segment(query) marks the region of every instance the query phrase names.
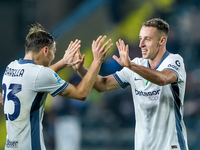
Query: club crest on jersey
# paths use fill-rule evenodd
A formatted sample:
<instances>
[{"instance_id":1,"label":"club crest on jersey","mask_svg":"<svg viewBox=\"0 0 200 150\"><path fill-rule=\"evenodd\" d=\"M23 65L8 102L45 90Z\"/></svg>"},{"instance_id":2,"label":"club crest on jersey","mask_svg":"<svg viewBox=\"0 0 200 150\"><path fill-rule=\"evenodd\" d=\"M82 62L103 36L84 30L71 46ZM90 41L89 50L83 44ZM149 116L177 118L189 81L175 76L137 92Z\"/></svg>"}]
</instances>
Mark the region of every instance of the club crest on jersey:
<instances>
[{"instance_id":1,"label":"club crest on jersey","mask_svg":"<svg viewBox=\"0 0 200 150\"><path fill-rule=\"evenodd\" d=\"M62 79L57 75L59 74L54 73L54 77L56 78L58 83L60 83Z\"/></svg>"}]
</instances>

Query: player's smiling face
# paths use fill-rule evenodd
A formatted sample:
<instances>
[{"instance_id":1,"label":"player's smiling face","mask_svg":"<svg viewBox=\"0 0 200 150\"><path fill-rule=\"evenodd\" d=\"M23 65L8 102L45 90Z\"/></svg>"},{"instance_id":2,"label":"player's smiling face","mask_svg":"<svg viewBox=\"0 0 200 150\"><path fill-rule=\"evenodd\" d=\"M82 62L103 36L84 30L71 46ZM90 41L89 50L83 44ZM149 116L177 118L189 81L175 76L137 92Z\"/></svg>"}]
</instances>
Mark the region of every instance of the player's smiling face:
<instances>
[{"instance_id":1,"label":"player's smiling face","mask_svg":"<svg viewBox=\"0 0 200 150\"><path fill-rule=\"evenodd\" d=\"M142 56L145 59L149 59L153 60L157 55L159 48L159 43L158 32L156 28L155 27L143 26L140 31L140 35L139 36L140 42L139 47L141 48Z\"/></svg>"}]
</instances>

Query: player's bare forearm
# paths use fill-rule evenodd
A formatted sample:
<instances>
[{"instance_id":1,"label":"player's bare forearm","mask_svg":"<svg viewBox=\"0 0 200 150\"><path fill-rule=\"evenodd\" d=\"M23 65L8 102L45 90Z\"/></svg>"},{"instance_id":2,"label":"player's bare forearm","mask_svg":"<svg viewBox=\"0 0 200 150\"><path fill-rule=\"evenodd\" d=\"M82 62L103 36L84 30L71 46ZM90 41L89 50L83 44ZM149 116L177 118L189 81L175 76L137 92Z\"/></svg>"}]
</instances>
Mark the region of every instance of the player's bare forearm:
<instances>
[{"instance_id":1,"label":"player's bare forearm","mask_svg":"<svg viewBox=\"0 0 200 150\"><path fill-rule=\"evenodd\" d=\"M92 63L89 69L87 71L87 69L83 67L84 57L84 56L81 58L79 51L76 53L75 57L76 57L80 58L80 62L76 64L73 68L77 71L77 69L79 73L83 78L82 80L77 87L69 85L71 86L65 90L67 92L61 93L64 95L68 97L77 99L81 100L85 100L90 91L97 79L97 78L101 65L103 62L105 58L107 52L112 46L111 39L109 39L104 45L103 43L106 37L107 36L99 36L96 41L94 39L92 45L93 58L94 58Z\"/></svg>"},{"instance_id":2,"label":"player's bare forearm","mask_svg":"<svg viewBox=\"0 0 200 150\"><path fill-rule=\"evenodd\" d=\"M1 92L0 95L0 105L3 105L3 96Z\"/></svg>"},{"instance_id":3,"label":"player's bare forearm","mask_svg":"<svg viewBox=\"0 0 200 150\"><path fill-rule=\"evenodd\" d=\"M102 88L100 88L101 86L101 81L103 81L102 76L98 75L94 85L93 88L97 90L97 91L101 91ZM76 70L80 77L84 78L84 77L86 74L88 70L87 68L83 66L84 67L79 68L79 70Z\"/></svg>"},{"instance_id":4,"label":"player's bare forearm","mask_svg":"<svg viewBox=\"0 0 200 150\"><path fill-rule=\"evenodd\" d=\"M162 86L175 82L177 79L177 75L172 71L168 70L158 71L153 69L138 65L132 62L130 67L126 67L128 68L136 73L147 80L155 84Z\"/></svg>"},{"instance_id":5,"label":"player's bare forearm","mask_svg":"<svg viewBox=\"0 0 200 150\"><path fill-rule=\"evenodd\" d=\"M82 100L82 101L86 100L86 99L94 84L97 78L97 76L99 72L101 65L101 63L97 61L93 61L90 67L87 72L84 76L82 80L79 84L78 86L73 86L75 85L70 84L66 90L61 93L61 95L67 97L75 99Z\"/></svg>"},{"instance_id":6,"label":"player's bare forearm","mask_svg":"<svg viewBox=\"0 0 200 150\"><path fill-rule=\"evenodd\" d=\"M82 93L88 95L97 79L98 74L101 66L101 63L94 61L93 61L90 67L87 72L84 76L81 82L81 83L77 86L81 89ZM84 87L89 87L87 88Z\"/></svg>"},{"instance_id":7,"label":"player's bare forearm","mask_svg":"<svg viewBox=\"0 0 200 150\"><path fill-rule=\"evenodd\" d=\"M101 87L100 84L101 86L102 76L98 75L94 85L93 88L97 90L98 91L100 91L101 88L99 87ZM83 66L84 67L82 67L78 70L76 70L80 77L84 78L84 77L86 74L88 70L87 68Z\"/></svg>"},{"instance_id":8,"label":"player's bare forearm","mask_svg":"<svg viewBox=\"0 0 200 150\"><path fill-rule=\"evenodd\" d=\"M82 79L86 74L88 70L87 68L83 66L84 67L82 67L77 70L75 70Z\"/></svg>"},{"instance_id":9,"label":"player's bare forearm","mask_svg":"<svg viewBox=\"0 0 200 150\"><path fill-rule=\"evenodd\" d=\"M100 92L104 92L113 90L119 88L120 88L120 86L114 78L113 75L109 75L104 77L100 75L97 75L97 78L95 82L93 87L96 91ZM80 68L82 69L76 70L79 75L79 76L83 78L87 72L88 70L88 69L84 67Z\"/></svg>"}]
</instances>

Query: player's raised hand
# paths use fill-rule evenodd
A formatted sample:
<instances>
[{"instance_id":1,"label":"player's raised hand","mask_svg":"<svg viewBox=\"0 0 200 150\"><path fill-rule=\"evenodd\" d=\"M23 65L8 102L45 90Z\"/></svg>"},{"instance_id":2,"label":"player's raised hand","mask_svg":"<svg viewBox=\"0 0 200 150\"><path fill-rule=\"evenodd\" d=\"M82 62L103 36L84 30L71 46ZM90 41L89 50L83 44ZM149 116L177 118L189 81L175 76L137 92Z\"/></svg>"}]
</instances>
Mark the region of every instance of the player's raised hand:
<instances>
[{"instance_id":1,"label":"player's raised hand","mask_svg":"<svg viewBox=\"0 0 200 150\"><path fill-rule=\"evenodd\" d=\"M116 42L117 47L119 52L119 57L120 55L119 59L116 55L113 55L113 59L115 59L121 66L126 67L130 67L131 63L131 61L129 55L129 49L128 45L125 45L124 41L120 39L118 39L120 40Z\"/></svg>"},{"instance_id":2,"label":"player's raised hand","mask_svg":"<svg viewBox=\"0 0 200 150\"><path fill-rule=\"evenodd\" d=\"M67 66L72 66L76 64L81 62L81 59L74 59L75 55L80 48L82 46L80 45L81 41L76 39L73 43L73 41L71 41L66 51L65 52L64 56L63 57L63 63Z\"/></svg>"},{"instance_id":3,"label":"player's raised hand","mask_svg":"<svg viewBox=\"0 0 200 150\"><path fill-rule=\"evenodd\" d=\"M111 39L107 40L105 44L103 44L104 40L105 42L106 36L99 36L96 41L94 40L93 39L92 48L93 56L94 60L96 60L100 62L101 63L105 60L106 54L109 49L113 46L113 43L111 43Z\"/></svg>"},{"instance_id":4,"label":"player's raised hand","mask_svg":"<svg viewBox=\"0 0 200 150\"><path fill-rule=\"evenodd\" d=\"M0 95L0 105L3 105L3 97L1 92Z\"/></svg>"},{"instance_id":5,"label":"player's raised hand","mask_svg":"<svg viewBox=\"0 0 200 150\"><path fill-rule=\"evenodd\" d=\"M79 60L80 60L80 62L75 64L75 65L72 66L75 71L77 71L81 68L83 67L85 56L85 54L81 55L80 50L78 50L75 55L74 57L74 61Z\"/></svg>"}]
</instances>

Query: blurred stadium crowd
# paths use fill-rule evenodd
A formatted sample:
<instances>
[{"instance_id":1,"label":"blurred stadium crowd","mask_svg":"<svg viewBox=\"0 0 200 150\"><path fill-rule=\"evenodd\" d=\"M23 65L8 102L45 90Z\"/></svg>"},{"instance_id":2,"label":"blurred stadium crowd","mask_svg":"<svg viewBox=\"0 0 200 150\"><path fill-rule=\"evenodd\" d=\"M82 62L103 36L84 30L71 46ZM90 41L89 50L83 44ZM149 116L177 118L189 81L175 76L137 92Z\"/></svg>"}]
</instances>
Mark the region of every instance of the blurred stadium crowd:
<instances>
[{"instance_id":1,"label":"blurred stadium crowd","mask_svg":"<svg viewBox=\"0 0 200 150\"><path fill-rule=\"evenodd\" d=\"M131 59L138 56L141 56L137 38L142 21L138 25L134 27L133 18L138 19L144 18L143 15L149 13L146 17L147 18L159 17L167 21L170 25L170 35L168 39L167 51L174 53L179 53L184 59L187 75L187 83L185 96L184 113L184 119L188 135L188 141L190 150L200 150L200 144L199 140L200 136L200 81L199 79L200 75L200 21L200 1L196 0L162 0L160 1L156 0L148 1L142 0L139 2L128 0L110 0L109 3L102 0L101 2L108 6L109 14L111 23L105 28L110 31L105 31L101 34L107 33L116 40L119 37L125 40L125 41L130 47L130 55ZM135 123L134 114L134 106L130 89L130 87L123 90L121 89L104 93L99 93L94 90L93 89L85 102L78 101L58 96L47 99L47 105L44 117L44 136L46 143L47 150L62 150L62 147L69 147L70 150L132 150L134 146L134 127ZM109 75L122 68L112 58L113 53L118 54L116 47L106 59L102 66L100 73L102 75ZM2 108L0 108L1 112L0 117L1 126L0 131L0 149L3 149L3 145L5 141L5 123ZM68 82L76 84L80 82L81 79L74 71L70 70L71 71L66 78ZM71 6L66 13L71 13L74 9L81 8L87 1L75 0L77 1L70 2ZM119 36L115 37L110 30L121 33L121 30L128 30L131 25L134 31L126 31L130 33L119 34L123 37ZM146 9L149 7L144 7L145 2L153 5L152 10ZM132 18L126 17L135 12L135 16ZM129 34L136 34L136 40L133 36L129 38ZM15 60L19 54L15 53ZM48 28L52 28L47 23L46 24ZM83 52L85 52L87 57L87 49ZM135 29L139 30L134 33ZM28 23L32 21L24 21ZM33 3L34 1L28 0Z\"/></svg>"}]
</instances>

